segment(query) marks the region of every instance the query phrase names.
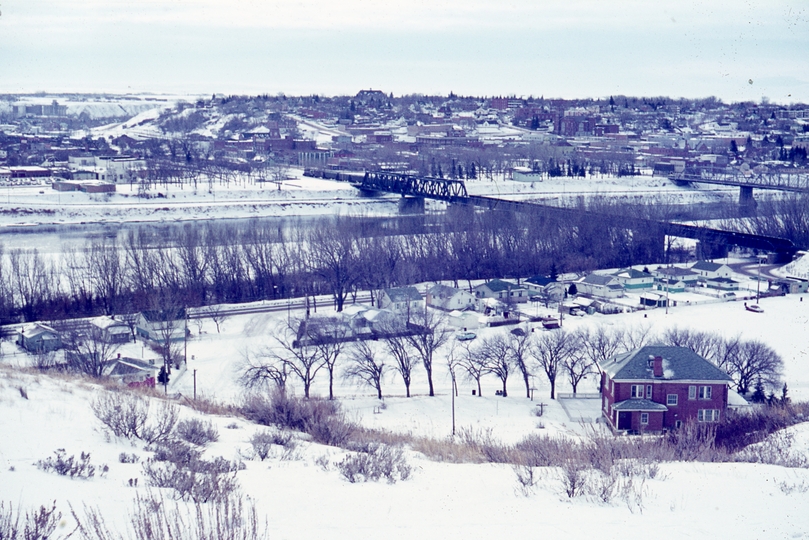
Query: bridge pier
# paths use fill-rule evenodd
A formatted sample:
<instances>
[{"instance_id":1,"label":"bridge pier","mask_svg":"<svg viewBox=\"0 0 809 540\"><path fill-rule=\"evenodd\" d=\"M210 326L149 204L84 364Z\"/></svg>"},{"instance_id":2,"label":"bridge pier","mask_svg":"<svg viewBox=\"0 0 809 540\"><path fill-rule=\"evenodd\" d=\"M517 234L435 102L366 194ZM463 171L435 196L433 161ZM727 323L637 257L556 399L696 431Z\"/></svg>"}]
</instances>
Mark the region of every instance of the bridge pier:
<instances>
[{"instance_id":1,"label":"bridge pier","mask_svg":"<svg viewBox=\"0 0 809 540\"><path fill-rule=\"evenodd\" d=\"M398 206L399 214L423 214L425 211L425 201L424 197L407 197L403 196L399 199Z\"/></svg>"},{"instance_id":2,"label":"bridge pier","mask_svg":"<svg viewBox=\"0 0 809 540\"><path fill-rule=\"evenodd\" d=\"M755 208L756 204L753 194L753 187L747 186L740 186L739 201L739 206L742 208L747 208L751 209Z\"/></svg>"},{"instance_id":3,"label":"bridge pier","mask_svg":"<svg viewBox=\"0 0 809 540\"><path fill-rule=\"evenodd\" d=\"M696 248L696 256L698 260L709 260L728 257L728 244L722 243L710 242L703 240L698 240Z\"/></svg>"}]
</instances>

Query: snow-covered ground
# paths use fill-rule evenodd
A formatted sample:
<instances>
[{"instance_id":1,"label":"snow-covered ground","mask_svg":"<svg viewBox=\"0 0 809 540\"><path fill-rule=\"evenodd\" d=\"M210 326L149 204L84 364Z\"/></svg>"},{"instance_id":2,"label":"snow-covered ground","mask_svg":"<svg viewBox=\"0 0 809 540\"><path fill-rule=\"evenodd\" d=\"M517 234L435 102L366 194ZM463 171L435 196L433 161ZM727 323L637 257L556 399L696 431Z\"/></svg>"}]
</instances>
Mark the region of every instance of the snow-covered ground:
<instances>
[{"instance_id":1,"label":"snow-covered ground","mask_svg":"<svg viewBox=\"0 0 809 540\"><path fill-rule=\"evenodd\" d=\"M245 469L236 474L245 494L254 499L260 513L268 518L272 538L475 538L512 537L619 538L636 529L663 538L809 538L809 470L739 463L664 463L656 477L645 481L641 503L603 503L587 497L568 499L562 492L559 470L541 470L539 484L527 493L520 490L510 465L436 463L413 451L407 451L414 477L391 486L385 483L348 484L333 468L326 472L314 462L321 455L338 462L346 452L302 441L290 459L245 460ZM143 446L109 436L89 407L102 389L91 383L16 370L32 361L6 340L0 360L0 499L27 508L56 501L64 516L86 504L99 507L112 523L121 527L136 495L146 493L141 464L119 463L120 452L149 457ZM299 172L279 190L240 184L197 189L155 188L166 198L139 199L125 186L111 197L55 192L45 186L0 188L1 226L249 217L253 215L297 215L361 211L396 202L377 203L358 198L346 184L302 178ZM765 341L785 359L784 377L793 400L809 400L806 334L809 304L801 295L762 299L763 314L747 312L741 302L704 303L700 295L673 297L678 307L608 316L566 317L563 327L647 328L653 334L677 326ZM491 377L484 380L483 397L472 396L473 383L461 379L455 405L456 427L488 434L508 444L533 434L579 437L593 426L579 421L598 416L599 400L550 401L548 383L537 374L533 401L526 398L520 377L510 378L507 399L493 395L500 382ZM288 315L284 312L231 316L218 334L212 321L203 320L201 329L192 321L187 368L174 372L169 393L193 396L195 371L198 395L220 402L238 403L246 393L236 379L245 355L255 355L273 342L271 336ZM435 361L436 397L427 397L424 371L417 368L412 398L405 398L403 382L390 372L384 382L384 408L371 391L338 379L335 393L350 417L365 426L439 439L448 438L452 428L452 400L445 358L448 346ZM483 180L467 183L471 193L528 197L545 190L557 197L579 191L619 192L635 189L657 193L682 190L659 178L558 179L535 184ZM93 464L108 464L108 474L88 480L74 480L41 471L34 465L61 447L71 456L90 451ZM236 418L214 417L221 438L205 452L239 461L250 455L249 439L258 427ZM793 451L809 456L809 424L792 427ZM122 355L148 359L155 356L140 342L122 347ZM792 276L808 271L809 261L801 261L781 271ZM320 372L312 393L327 394L326 372ZM580 392L595 391L594 379L580 385ZM478 338L508 329L479 329ZM141 480L138 487L128 486L133 477ZM560 379L558 392L570 391ZM61 531L72 527L68 516ZM199 414L183 409L185 418Z\"/></svg>"},{"instance_id":2,"label":"snow-covered ground","mask_svg":"<svg viewBox=\"0 0 809 540\"><path fill-rule=\"evenodd\" d=\"M250 438L259 428L239 419L213 416L220 438L206 449L206 455L244 461L246 468L237 474L243 493L251 497L268 521L272 538L477 538L557 535L568 538L623 537L627 530L653 530L658 538L806 538L809 533L809 470L747 463L663 463L655 478L644 481L639 500L603 503L590 496L570 499L563 493L558 469L539 469L539 483L530 490L520 490L513 469L506 465L437 463L413 451L406 452L414 475L393 485L382 483L349 484L334 469L324 470L315 461L324 455L332 464L344 458L344 450L303 442L283 460L280 452L266 461L250 460ZM55 500L62 513L88 505L99 508L112 525L122 527L136 494L146 493L141 464L119 463L119 453L135 453L144 461L150 454L142 446L107 435L89 405L101 389L90 383L23 372L0 366L0 498L28 508ZM763 299L764 314L747 313L739 303L696 306L631 314L566 319L565 328L603 324L616 328L647 324L654 333L676 325L765 340L784 357L791 396L798 401L809 398L805 337L809 305L797 296ZM218 335L212 321L203 321L202 333L192 322L193 339L188 342L189 370L175 375L168 391L190 396L193 391L192 369L197 371L198 394L221 401L239 401L244 392L234 377L244 351L256 351L270 342L273 330L287 313L232 316ZM569 417L558 401L549 400L547 383L537 376L534 402L526 398L516 377L509 382L509 398L494 397L497 381L486 380L483 397L472 397L471 384L462 380L455 405L458 429L472 429L511 444L531 434L580 436L587 428ZM383 389L387 396L383 408L369 391L338 380L337 395L350 417L366 426L443 439L451 434L450 380L440 360L435 378L438 397L426 397L426 381L420 369L413 384L414 398L404 398L402 382L389 375ZM107 475L86 480L69 479L39 470L33 463L50 456L61 447L71 456L90 451L93 464L110 466ZM790 428L793 452L809 456L809 423ZM25 362L6 342L3 365ZM124 349L124 354L149 357L149 350L133 343ZM322 395L327 391L325 373L321 373L313 392ZM544 403L544 416L536 417L537 403ZM130 478L140 478L139 487L129 487ZM183 408L183 418L199 414ZM588 407L573 404L576 415ZM478 335L508 330L484 329ZM63 530L70 530L72 520L67 517ZM592 390L592 381L579 391Z\"/></svg>"}]
</instances>

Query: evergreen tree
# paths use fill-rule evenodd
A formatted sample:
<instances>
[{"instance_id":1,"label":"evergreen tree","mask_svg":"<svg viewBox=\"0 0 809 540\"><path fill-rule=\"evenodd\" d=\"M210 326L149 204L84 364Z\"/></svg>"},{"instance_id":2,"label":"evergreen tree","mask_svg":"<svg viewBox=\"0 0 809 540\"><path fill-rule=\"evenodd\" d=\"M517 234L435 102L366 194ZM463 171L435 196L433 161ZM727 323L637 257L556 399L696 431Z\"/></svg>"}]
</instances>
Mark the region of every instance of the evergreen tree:
<instances>
[{"instance_id":1,"label":"evergreen tree","mask_svg":"<svg viewBox=\"0 0 809 540\"><path fill-rule=\"evenodd\" d=\"M752 402L757 403L764 403L766 400L766 395L764 391L764 387L762 381L758 380L755 386L754 394L751 397Z\"/></svg>"}]
</instances>

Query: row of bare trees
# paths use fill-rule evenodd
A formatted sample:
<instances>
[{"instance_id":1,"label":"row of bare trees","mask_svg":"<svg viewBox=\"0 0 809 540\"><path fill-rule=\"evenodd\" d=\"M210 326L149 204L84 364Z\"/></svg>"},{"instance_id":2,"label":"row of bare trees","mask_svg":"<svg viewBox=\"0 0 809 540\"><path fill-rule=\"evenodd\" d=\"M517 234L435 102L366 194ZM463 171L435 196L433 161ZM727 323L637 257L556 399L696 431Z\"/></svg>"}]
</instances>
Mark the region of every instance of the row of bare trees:
<instances>
[{"instance_id":1,"label":"row of bare trees","mask_svg":"<svg viewBox=\"0 0 809 540\"><path fill-rule=\"evenodd\" d=\"M272 344L255 353L246 353L241 381L249 388L275 387L285 389L290 375L301 384L305 398L310 397L311 388L319 371L327 372L329 380L329 399L334 399L334 382L339 373L347 380L372 387L381 400L383 378L391 370L401 376L407 397L411 396L411 385L414 371L419 364L424 368L427 378L429 395L434 396L433 372L437 352L449 342L452 333L445 324L442 314L429 310L418 310L410 314L409 319L393 317L380 324L377 335L380 339L355 341L349 327L338 317L321 317L309 319L289 319L275 331ZM338 373L338 362L345 364Z\"/></svg>"},{"instance_id":2,"label":"row of bare trees","mask_svg":"<svg viewBox=\"0 0 809 540\"><path fill-rule=\"evenodd\" d=\"M384 375L392 370L401 377L409 398L414 368L421 363L427 376L430 396L434 396L433 375L436 353L450 345L444 356L453 379L457 372L476 385L477 395L482 395L481 381L488 376L495 376L501 383L503 397L508 396L508 380L512 375L521 377L526 397L531 398L535 376L542 376L550 385L550 398L555 400L558 379L566 380L575 395L583 381L599 374L599 365L603 365L616 354L654 343L690 348L728 373L739 393L749 393L755 385L776 389L780 383L783 361L772 348L757 340L745 340L738 336L727 338L718 334L678 328L671 329L658 336L651 335L649 327L641 326L625 329L610 329L602 325L594 329L582 328L570 332L564 329L535 332L519 327L508 333L501 333L470 342L463 343L453 340L440 315L434 311L416 312L409 324L402 321L394 322L380 340L348 342L349 332L337 318L326 319L325 324L307 325L307 321L291 321L278 333L273 346L266 349L256 358L249 358L243 374L244 383L253 387L271 382L281 388L285 388L290 373L302 383L305 397L309 397L312 384L319 370L324 369L329 373L329 398L334 399L333 384L339 359L344 377L372 387L381 400ZM417 328L418 332L399 332L404 328Z\"/></svg>"},{"instance_id":3,"label":"row of bare trees","mask_svg":"<svg viewBox=\"0 0 809 540\"><path fill-rule=\"evenodd\" d=\"M627 233L617 217L599 220L597 226L583 214L568 223L544 214L526 215L501 211L479 212L458 206L445 215L415 220L338 217L283 223L259 220L234 224L191 223L172 228L145 227L131 230L115 239L91 239L82 249L72 248L54 256L46 256L33 249L0 250L0 320L35 320L132 312L150 308L155 298L169 293L180 298L180 305L193 307L216 303L231 303L311 295L331 294L337 312L362 290L371 291L423 281L483 279L526 276L661 261L662 236L651 230Z\"/></svg>"}]
</instances>

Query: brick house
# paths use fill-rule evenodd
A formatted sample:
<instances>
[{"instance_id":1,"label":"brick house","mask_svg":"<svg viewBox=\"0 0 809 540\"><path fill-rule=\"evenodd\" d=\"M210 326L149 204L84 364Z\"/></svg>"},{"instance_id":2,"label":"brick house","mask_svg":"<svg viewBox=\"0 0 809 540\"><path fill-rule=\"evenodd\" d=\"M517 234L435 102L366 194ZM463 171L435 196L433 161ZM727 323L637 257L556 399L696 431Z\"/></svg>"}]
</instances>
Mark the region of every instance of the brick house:
<instances>
[{"instance_id":1,"label":"brick house","mask_svg":"<svg viewBox=\"0 0 809 540\"><path fill-rule=\"evenodd\" d=\"M707 360L687 348L670 346L648 346L617 355L599 367L601 375L602 413L613 432L656 433L678 428L686 421L709 422L719 421L728 405L729 384L733 381L726 373Z\"/></svg>"}]
</instances>

